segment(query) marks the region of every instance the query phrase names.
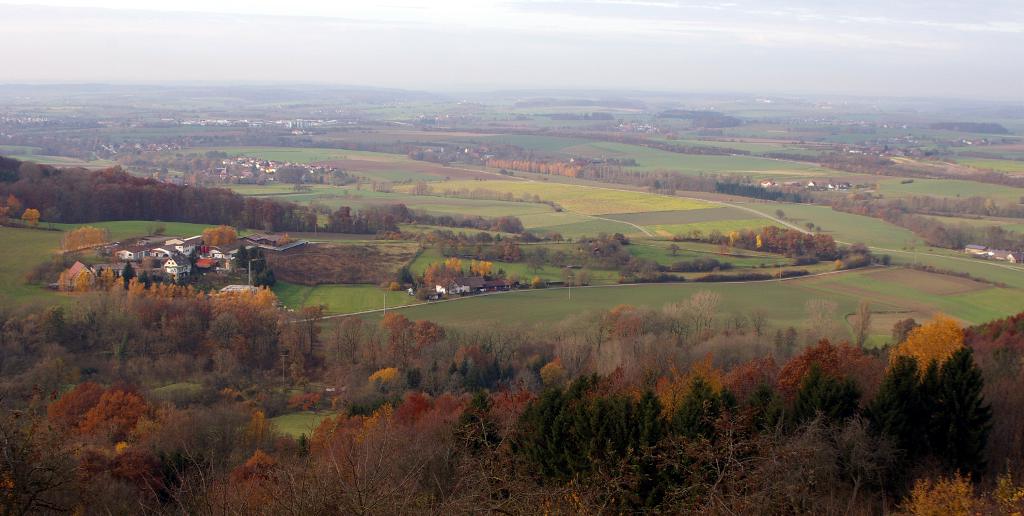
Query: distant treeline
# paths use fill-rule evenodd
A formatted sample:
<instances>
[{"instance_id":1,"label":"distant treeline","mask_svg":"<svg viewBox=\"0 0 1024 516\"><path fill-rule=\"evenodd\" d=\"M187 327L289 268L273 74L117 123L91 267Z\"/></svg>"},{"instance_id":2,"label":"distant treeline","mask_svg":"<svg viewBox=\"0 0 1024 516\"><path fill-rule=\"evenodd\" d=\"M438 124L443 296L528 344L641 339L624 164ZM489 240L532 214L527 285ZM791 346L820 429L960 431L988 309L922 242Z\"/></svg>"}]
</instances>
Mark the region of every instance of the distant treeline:
<instances>
[{"instance_id":1,"label":"distant treeline","mask_svg":"<svg viewBox=\"0 0 1024 516\"><path fill-rule=\"evenodd\" d=\"M318 225L318 211L312 207L255 197L246 197L226 189L183 186L132 176L117 167L96 171L81 169L63 169L0 157L0 197L15 196L23 207L40 210L44 222L77 223L116 220L154 220L208 224L225 224L237 227L273 231L312 232L319 231L372 234L383 231L398 231L398 223L418 223L513 232L522 232L522 223L514 217L502 217L498 219L438 217L414 213L402 204L368 208L355 212L346 207L327 213L329 221L326 227Z\"/></svg>"}]
</instances>

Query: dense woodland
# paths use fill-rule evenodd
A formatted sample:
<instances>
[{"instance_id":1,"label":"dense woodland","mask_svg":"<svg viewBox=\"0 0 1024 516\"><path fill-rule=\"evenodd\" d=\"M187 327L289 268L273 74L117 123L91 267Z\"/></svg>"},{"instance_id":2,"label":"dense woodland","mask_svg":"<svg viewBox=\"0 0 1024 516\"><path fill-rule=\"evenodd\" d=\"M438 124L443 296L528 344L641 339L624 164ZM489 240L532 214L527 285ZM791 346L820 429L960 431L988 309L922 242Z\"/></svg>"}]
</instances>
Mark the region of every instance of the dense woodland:
<instances>
[{"instance_id":1,"label":"dense woodland","mask_svg":"<svg viewBox=\"0 0 1024 516\"><path fill-rule=\"evenodd\" d=\"M355 211L343 206L334 211L325 210L329 220L325 227L318 224L318 211L313 207L239 195L227 189L182 186L131 176L118 167L97 171L57 168L0 157L0 199L16 198L19 212L23 209L38 210L37 221L70 223L93 222L111 220L155 220L228 225L259 230L305 232L321 231L369 234L398 231L398 223L419 223L522 233L522 224L515 217L501 217L493 220L480 217L439 217L410 211L402 204L388 205ZM10 213L11 218L17 218L21 213Z\"/></svg>"},{"instance_id":2,"label":"dense woodland","mask_svg":"<svg viewBox=\"0 0 1024 516\"><path fill-rule=\"evenodd\" d=\"M0 476L4 479L3 512L158 513L390 513L429 512L580 513L661 512L863 514L897 511L938 515L955 506L985 513L1020 510L1024 398L1021 392L1024 315L965 329L945 316L922 326L909 319L897 323L889 347L871 352L856 345L871 319L867 305L857 311L853 335L836 323L836 306L826 301L809 302L804 325L773 328L761 314L723 312L719 295L705 291L659 310L621 306L541 327L478 325L445 327L392 312L382 319L352 317L326 320L316 307L293 313L276 308L273 294L203 294L170 284L147 287L134 281L80 297L70 308L6 307L0 313ZM329 415L309 434L281 435L268 419L303 409Z\"/></svg>"}]
</instances>

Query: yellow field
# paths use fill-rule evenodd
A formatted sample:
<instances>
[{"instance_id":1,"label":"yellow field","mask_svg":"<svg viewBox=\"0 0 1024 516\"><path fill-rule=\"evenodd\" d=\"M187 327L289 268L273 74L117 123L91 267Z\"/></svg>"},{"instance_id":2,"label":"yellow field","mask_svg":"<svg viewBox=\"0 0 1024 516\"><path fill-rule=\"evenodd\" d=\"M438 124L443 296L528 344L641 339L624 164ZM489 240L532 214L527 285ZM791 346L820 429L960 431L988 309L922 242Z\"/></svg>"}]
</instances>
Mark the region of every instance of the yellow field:
<instances>
[{"instance_id":1,"label":"yellow field","mask_svg":"<svg viewBox=\"0 0 1024 516\"><path fill-rule=\"evenodd\" d=\"M526 194L539 196L542 200L555 202L567 211L588 215L597 215L662 211L692 210L715 207L715 205L705 202L644 193L567 184L502 180L491 181L452 181L433 184L434 192L441 192L447 189L456 190L487 190L520 196Z\"/></svg>"}]
</instances>

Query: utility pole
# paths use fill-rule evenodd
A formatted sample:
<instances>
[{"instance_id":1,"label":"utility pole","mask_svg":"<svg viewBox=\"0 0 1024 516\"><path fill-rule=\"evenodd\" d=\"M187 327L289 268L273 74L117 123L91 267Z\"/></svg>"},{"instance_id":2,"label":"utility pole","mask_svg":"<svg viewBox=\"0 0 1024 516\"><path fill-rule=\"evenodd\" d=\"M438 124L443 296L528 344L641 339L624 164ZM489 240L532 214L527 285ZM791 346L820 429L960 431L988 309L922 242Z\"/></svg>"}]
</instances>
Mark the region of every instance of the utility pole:
<instances>
[{"instance_id":1,"label":"utility pole","mask_svg":"<svg viewBox=\"0 0 1024 516\"><path fill-rule=\"evenodd\" d=\"M251 259L247 262L248 270L248 284L250 287L253 286L252 279L252 270L251 266L254 261L265 261L265 258L254 258L256 259Z\"/></svg>"},{"instance_id":2,"label":"utility pole","mask_svg":"<svg viewBox=\"0 0 1024 516\"><path fill-rule=\"evenodd\" d=\"M384 303L383 304L383 315L386 316L387 310L387 292L385 289L383 296Z\"/></svg>"}]
</instances>

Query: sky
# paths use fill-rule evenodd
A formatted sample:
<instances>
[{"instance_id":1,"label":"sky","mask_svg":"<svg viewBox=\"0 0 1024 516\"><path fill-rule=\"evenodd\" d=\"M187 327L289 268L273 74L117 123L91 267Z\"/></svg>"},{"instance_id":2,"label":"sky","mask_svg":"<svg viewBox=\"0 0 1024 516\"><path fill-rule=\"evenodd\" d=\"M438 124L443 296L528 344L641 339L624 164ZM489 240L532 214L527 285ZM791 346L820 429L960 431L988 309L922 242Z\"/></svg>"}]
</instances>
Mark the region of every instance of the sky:
<instances>
[{"instance_id":1,"label":"sky","mask_svg":"<svg viewBox=\"0 0 1024 516\"><path fill-rule=\"evenodd\" d=\"M0 82L106 82L127 83L214 82L219 83L288 82L370 86L436 91L531 89L646 90L681 92L812 93L876 96L978 98L1024 102L1024 0L867 0L735 0L731 1L673 0L273 0L46 0L35 2L0 0Z\"/></svg>"}]
</instances>

